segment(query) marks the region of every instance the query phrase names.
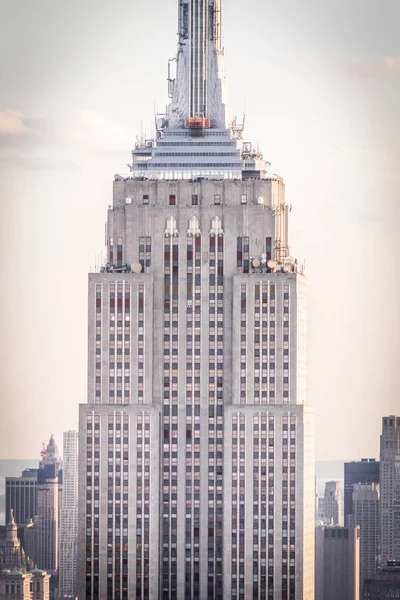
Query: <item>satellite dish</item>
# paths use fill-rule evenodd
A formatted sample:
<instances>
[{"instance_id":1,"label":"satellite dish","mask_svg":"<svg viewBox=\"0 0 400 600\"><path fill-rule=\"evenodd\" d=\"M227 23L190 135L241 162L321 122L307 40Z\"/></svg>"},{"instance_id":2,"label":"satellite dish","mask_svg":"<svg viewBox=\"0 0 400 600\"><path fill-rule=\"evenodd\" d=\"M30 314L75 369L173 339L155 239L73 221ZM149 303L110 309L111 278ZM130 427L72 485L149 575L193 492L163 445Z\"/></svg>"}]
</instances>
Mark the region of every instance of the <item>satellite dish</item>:
<instances>
[{"instance_id":1,"label":"satellite dish","mask_svg":"<svg viewBox=\"0 0 400 600\"><path fill-rule=\"evenodd\" d=\"M264 266L267 262L266 258L262 258L261 261L261 262Z\"/></svg>"},{"instance_id":2,"label":"satellite dish","mask_svg":"<svg viewBox=\"0 0 400 600\"><path fill-rule=\"evenodd\" d=\"M255 258L252 263L254 268L259 268L261 263L260 264L260 260L257 258Z\"/></svg>"},{"instance_id":3,"label":"satellite dish","mask_svg":"<svg viewBox=\"0 0 400 600\"><path fill-rule=\"evenodd\" d=\"M163 128L164 124L164 119L160 118L157 118L156 123L157 130L161 130Z\"/></svg>"},{"instance_id":4,"label":"satellite dish","mask_svg":"<svg viewBox=\"0 0 400 600\"><path fill-rule=\"evenodd\" d=\"M263 197L258 197L257 202L259 205L264 204L264 200Z\"/></svg>"},{"instance_id":5,"label":"satellite dish","mask_svg":"<svg viewBox=\"0 0 400 600\"><path fill-rule=\"evenodd\" d=\"M130 205L132 202L132 198L130 197L126 197L125 201L127 205Z\"/></svg>"},{"instance_id":6,"label":"satellite dish","mask_svg":"<svg viewBox=\"0 0 400 600\"><path fill-rule=\"evenodd\" d=\"M141 273L142 269L142 265L139 263L133 263L131 266L131 268L132 272L137 274Z\"/></svg>"},{"instance_id":7,"label":"satellite dish","mask_svg":"<svg viewBox=\"0 0 400 600\"><path fill-rule=\"evenodd\" d=\"M267 257L266 253L262 253L261 256L262 259L266 259Z\"/></svg>"},{"instance_id":8,"label":"satellite dish","mask_svg":"<svg viewBox=\"0 0 400 600\"><path fill-rule=\"evenodd\" d=\"M272 269L276 268L277 264L277 261L275 260L269 260L268 262L268 266L271 270Z\"/></svg>"}]
</instances>

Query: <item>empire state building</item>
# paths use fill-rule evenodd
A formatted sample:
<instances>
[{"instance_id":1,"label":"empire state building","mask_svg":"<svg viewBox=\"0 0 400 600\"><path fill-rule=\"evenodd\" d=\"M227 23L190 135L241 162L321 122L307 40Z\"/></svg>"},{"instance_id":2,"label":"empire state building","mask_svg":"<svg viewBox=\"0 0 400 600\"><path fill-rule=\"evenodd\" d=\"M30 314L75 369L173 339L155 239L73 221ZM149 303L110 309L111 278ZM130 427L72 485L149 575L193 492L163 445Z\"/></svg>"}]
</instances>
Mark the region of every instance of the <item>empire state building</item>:
<instances>
[{"instance_id":1,"label":"empire state building","mask_svg":"<svg viewBox=\"0 0 400 600\"><path fill-rule=\"evenodd\" d=\"M290 253L288 234L288 213L283 180L268 171L269 163L243 139L243 124L228 119L223 87L222 0L179 0L179 39L176 59L170 62L168 89L170 101L166 114L158 117L156 139L139 141L133 151L130 176L114 176L113 203L107 218L107 262L89 277L88 403L80 406L79 517L79 599L123 600L244 599L314 600L314 448L313 413L306 403L306 280L302 267Z\"/></svg>"}]
</instances>

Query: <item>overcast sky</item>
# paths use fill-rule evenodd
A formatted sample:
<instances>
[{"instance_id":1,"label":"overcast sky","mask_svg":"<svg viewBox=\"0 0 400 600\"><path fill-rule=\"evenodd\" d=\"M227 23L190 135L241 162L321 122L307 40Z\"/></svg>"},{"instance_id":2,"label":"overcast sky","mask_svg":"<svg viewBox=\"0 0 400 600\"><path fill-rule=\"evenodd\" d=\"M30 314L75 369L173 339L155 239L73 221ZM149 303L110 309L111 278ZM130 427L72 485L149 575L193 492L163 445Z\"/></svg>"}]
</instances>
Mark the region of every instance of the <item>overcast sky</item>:
<instances>
[{"instance_id":1,"label":"overcast sky","mask_svg":"<svg viewBox=\"0 0 400 600\"><path fill-rule=\"evenodd\" d=\"M352 459L378 455L381 415L400 413L400 289L399 280L400 234L400 36L400 2L396 0L225 0L225 46L228 98L232 115L246 110L246 139L260 145L272 168L286 180L287 200L291 205L291 254L306 261L309 299L309 400L317 409L317 460ZM0 163L1 373L0 458L39 458L41 443L53 432L61 447L63 430L77 428L78 404L86 401L87 273L103 251L106 208L112 201L113 173L125 173L136 134L151 132L154 104L161 112L166 102L167 59L176 54L177 0L68 0L0 0Z\"/></svg>"}]
</instances>

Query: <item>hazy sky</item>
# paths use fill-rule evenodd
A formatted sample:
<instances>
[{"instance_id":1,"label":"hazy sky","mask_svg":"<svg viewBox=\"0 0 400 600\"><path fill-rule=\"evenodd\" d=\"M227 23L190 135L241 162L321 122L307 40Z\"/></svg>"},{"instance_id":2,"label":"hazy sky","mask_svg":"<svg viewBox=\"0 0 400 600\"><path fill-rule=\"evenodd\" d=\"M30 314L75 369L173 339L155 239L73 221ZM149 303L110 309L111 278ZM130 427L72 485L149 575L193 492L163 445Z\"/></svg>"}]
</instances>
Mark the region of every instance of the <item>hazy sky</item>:
<instances>
[{"instance_id":1,"label":"hazy sky","mask_svg":"<svg viewBox=\"0 0 400 600\"><path fill-rule=\"evenodd\" d=\"M287 199L291 204L291 254L306 260L309 296L309 400L317 409L317 459L354 459L377 455L382 414L400 413L400 287L399 283L400 227L400 0L225 0L225 47L228 96L232 114L247 111L245 138L259 144L272 168L286 180ZM0 0L0 127L1 319L0 458L38 458L41 444L53 432L62 446L62 431L77 427L79 403L86 401L87 273L103 249L106 208L111 203L113 173L125 173L137 133L151 132L154 104L162 111L166 101L167 59L175 56L178 0L68 0Z\"/></svg>"}]
</instances>

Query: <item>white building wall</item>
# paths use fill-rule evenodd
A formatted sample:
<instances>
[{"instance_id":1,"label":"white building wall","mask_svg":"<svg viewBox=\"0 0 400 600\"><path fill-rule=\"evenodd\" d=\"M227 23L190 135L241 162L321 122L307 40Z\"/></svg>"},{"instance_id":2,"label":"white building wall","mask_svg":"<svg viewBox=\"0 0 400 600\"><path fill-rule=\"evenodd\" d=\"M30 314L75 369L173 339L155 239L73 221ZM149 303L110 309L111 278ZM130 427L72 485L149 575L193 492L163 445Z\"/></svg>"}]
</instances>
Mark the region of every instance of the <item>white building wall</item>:
<instances>
[{"instance_id":1,"label":"white building wall","mask_svg":"<svg viewBox=\"0 0 400 600\"><path fill-rule=\"evenodd\" d=\"M59 596L60 600L67 598L75 598L77 595L77 547L78 525L78 431L66 431L63 437L63 488L60 529L59 568Z\"/></svg>"}]
</instances>

